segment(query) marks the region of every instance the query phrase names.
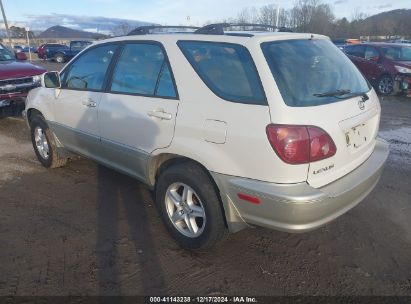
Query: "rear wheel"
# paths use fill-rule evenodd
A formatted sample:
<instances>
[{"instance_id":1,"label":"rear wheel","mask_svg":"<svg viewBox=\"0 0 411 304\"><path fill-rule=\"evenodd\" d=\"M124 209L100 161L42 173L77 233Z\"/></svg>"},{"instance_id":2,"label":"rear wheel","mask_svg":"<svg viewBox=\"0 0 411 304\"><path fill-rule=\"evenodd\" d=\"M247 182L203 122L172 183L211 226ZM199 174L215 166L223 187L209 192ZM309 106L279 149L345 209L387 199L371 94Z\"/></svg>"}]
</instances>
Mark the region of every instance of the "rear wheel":
<instances>
[{"instance_id":1,"label":"rear wheel","mask_svg":"<svg viewBox=\"0 0 411 304\"><path fill-rule=\"evenodd\" d=\"M64 55L62 54L56 54L54 58L54 60L58 63L64 63L65 61Z\"/></svg>"},{"instance_id":2,"label":"rear wheel","mask_svg":"<svg viewBox=\"0 0 411 304\"><path fill-rule=\"evenodd\" d=\"M159 176L156 188L156 205L168 230L180 246L186 249L207 249L214 246L217 242L223 239L227 233L219 198L210 179L200 166L194 163L188 162L173 166L167 169Z\"/></svg>"},{"instance_id":3,"label":"rear wheel","mask_svg":"<svg viewBox=\"0 0 411 304\"><path fill-rule=\"evenodd\" d=\"M382 75L378 81L377 86L378 93L381 95L391 95L394 89L394 82L393 78L389 75Z\"/></svg>"},{"instance_id":4,"label":"rear wheel","mask_svg":"<svg viewBox=\"0 0 411 304\"><path fill-rule=\"evenodd\" d=\"M67 158L61 157L58 154L57 148L52 131L49 128L47 124L41 116L36 116L31 119L30 124L32 144L38 159L43 166L47 168L55 168L63 166L67 163Z\"/></svg>"}]
</instances>

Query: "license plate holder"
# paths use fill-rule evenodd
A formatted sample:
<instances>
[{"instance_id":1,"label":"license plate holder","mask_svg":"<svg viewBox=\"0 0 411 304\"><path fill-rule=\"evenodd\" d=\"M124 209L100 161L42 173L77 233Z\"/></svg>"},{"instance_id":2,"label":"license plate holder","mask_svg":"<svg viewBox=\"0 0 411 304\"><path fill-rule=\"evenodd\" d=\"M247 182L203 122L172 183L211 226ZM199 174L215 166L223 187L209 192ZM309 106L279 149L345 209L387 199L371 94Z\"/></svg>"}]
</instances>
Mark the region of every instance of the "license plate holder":
<instances>
[{"instance_id":1,"label":"license plate holder","mask_svg":"<svg viewBox=\"0 0 411 304\"><path fill-rule=\"evenodd\" d=\"M0 100L0 108L9 106L11 103L11 101L9 100Z\"/></svg>"},{"instance_id":2,"label":"license plate holder","mask_svg":"<svg viewBox=\"0 0 411 304\"><path fill-rule=\"evenodd\" d=\"M347 132L346 133L346 138L347 146L356 149L360 148L362 145L366 143L368 139L366 133L365 124L362 124L352 128Z\"/></svg>"}]
</instances>

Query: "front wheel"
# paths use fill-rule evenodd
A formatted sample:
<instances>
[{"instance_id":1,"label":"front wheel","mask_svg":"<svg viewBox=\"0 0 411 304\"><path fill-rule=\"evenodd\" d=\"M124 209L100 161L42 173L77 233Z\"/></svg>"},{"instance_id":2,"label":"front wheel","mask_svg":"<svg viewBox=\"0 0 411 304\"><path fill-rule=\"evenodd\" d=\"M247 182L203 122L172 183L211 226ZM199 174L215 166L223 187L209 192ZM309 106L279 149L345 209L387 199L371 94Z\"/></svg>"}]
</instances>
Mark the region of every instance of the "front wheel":
<instances>
[{"instance_id":1,"label":"front wheel","mask_svg":"<svg viewBox=\"0 0 411 304\"><path fill-rule=\"evenodd\" d=\"M156 205L168 230L180 246L186 249L207 249L214 246L217 242L224 239L227 233L220 201L214 186L207 175L200 166L194 163L188 162L170 167L159 176L156 188Z\"/></svg>"},{"instance_id":2,"label":"front wheel","mask_svg":"<svg viewBox=\"0 0 411 304\"><path fill-rule=\"evenodd\" d=\"M55 168L63 166L67 163L67 158L61 157L58 155L57 148L52 131L49 128L47 124L41 116L35 116L30 122L31 136L32 144L38 159L43 166L47 168Z\"/></svg>"},{"instance_id":3,"label":"front wheel","mask_svg":"<svg viewBox=\"0 0 411 304\"><path fill-rule=\"evenodd\" d=\"M386 96L392 94L392 93L394 89L394 82L393 78L389 75L384 75L378 80L377 89L379 94L382 95Z\"/></svg>"}]
</instances>

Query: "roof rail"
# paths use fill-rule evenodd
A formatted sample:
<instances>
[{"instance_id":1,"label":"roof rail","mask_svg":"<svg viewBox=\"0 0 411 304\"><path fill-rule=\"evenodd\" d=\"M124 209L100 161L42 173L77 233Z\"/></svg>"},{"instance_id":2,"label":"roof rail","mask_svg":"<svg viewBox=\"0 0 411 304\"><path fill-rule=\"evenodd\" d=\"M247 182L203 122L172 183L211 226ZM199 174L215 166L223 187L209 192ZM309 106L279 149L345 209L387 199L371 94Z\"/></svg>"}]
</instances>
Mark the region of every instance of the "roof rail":
<instances>
[{"instance_id":1,"label":"roof rail","mask_svg":"<svg viewBox=\"0 0 411 304\"><path fill-rule=\"evenodd\" d=\"M182 29L180 30L187 29L196 30L200 29L199 27L189 26L160 26L152 25L150 26L141 26L136 28L129 33L128 32L128 36L133 35L144 35L152 33L152 30L159 29ZM183 32L187 32L185 31L176 31L180 33Z\"/></svg>"},{"instance_id":2,"label":"roof rail","mask_svg":"<svg viewBox=\"0 0 411 304\"><path fill-rule=\"evenodd\" d=\"M267 31L267 29L271 29L271 31L280 32L292 32L292 30L284 27L279 27L271 25L264 24L244 23L218 23L214 24L210 24L198 29L193 33L198 34L204 34L219 35L223 35L225 34L224 29L228 28L237 27L253 27L255 28L251 31Z\"/></svg>"}]
</instances>

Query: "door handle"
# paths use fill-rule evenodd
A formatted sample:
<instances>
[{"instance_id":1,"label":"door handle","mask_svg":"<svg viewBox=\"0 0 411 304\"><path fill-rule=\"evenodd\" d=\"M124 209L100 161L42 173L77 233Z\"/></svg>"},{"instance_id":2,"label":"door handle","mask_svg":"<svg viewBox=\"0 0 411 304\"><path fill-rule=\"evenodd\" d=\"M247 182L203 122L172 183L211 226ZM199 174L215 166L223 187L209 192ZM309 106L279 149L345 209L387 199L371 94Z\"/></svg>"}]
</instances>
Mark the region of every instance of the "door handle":
<instances>
[{"instance_id":1,"label":"door handle","mask_svg":"<svg viewBox=\"0 0 411 304\"><path fill-rule=\"evenodd\" d=\"M170 113L164 112L163 108L158 110L150 111L146 114L148 114L148 116L158 118L162 120L171 120L172 118L172 114Z\"/></svg>"},{"instance_id":2,"label":"door handle","mask_svg":"<svg viewBox=\"0 0 411 304\"><path fill-rule=\"evenodd\" d=\"M95 102L90 98L88 99L87 100L82 102L82 104L88 107L96 107L97 105L97 103Z\"/></svg>"}]
</instances>

